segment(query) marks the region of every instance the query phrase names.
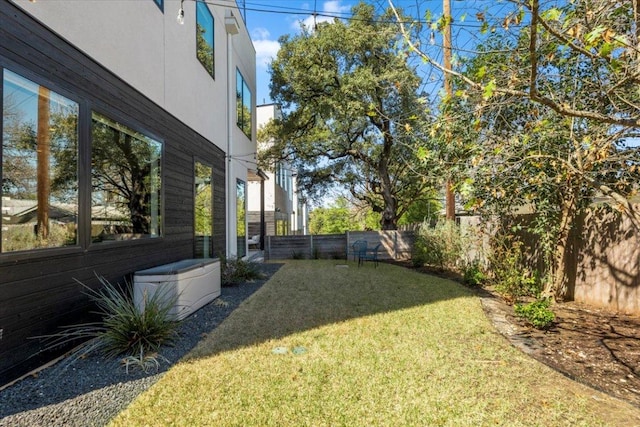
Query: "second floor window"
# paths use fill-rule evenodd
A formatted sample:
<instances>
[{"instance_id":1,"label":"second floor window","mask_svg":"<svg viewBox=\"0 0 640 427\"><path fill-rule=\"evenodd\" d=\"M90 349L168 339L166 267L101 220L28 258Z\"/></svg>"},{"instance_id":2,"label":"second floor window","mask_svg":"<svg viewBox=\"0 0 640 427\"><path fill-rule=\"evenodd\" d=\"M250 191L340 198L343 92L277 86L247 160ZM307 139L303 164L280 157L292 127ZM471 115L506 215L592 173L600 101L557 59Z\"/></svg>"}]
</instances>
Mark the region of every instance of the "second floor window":
<instances>
[{"instance_id":1,"label":"second floor window","mask_svg":"<svg viewBox=\"0 0 640 427\"><path fill-rule=\"evenodd\" d=\"M200 2L196 2L196 47L198 59L213 78L215 78L214 38L214 22L213 17L206 3Z\"/></svg>"},{"instance_id":2,"label":"second floor window","mask_svg":"<svg viewBox=\"0 0 640 427\"><path fill-rule=\"evenodd\" d=\"M154 0L154 1L160 9L161 10L163 11L163 6L164 0Z\"/></svg>"},{"instance_id":3,"label":"second floor window","mask_svg":"<svg viewBox=\"0 0 640 427\"><path fill-rule=\"evenodd\" d=\"M237 85L236 94L237 118L237 126L243 131L247 137L251 139L252 133L251 125L252 119L251 111L252 103L252 98L251 93L247 84L239 70L237 70L237 74L236 81Z\"/></svg>"}]
</instances>

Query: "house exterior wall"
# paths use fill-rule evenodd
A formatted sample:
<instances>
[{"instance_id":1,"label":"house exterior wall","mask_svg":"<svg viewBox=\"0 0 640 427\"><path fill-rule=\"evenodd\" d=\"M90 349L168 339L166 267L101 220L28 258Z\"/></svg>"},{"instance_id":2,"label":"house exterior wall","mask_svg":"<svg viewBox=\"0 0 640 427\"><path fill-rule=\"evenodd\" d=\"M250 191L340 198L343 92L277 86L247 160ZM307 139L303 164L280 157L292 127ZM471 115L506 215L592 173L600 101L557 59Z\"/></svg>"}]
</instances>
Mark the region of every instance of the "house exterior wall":
<instances>
[{"instance_id":1,"label":"house exterior wall","mask_svg":"<svg viewBox=\"0 0 640 427\"><path fill-rule=\"evenodd\" d=\"M213 249L216 254L230 250L228 240L235 240L235 211L228 208L235 203L235 191L229 195L229 182L246 178L248 167L244 162L231 166L227 153L255 151L255 131L250 139L236 126L235 105L235 70L239 69L255 95L255 52L238 12L238 34L227 37L224 23L231 7L209 5L215 21L216 79L212 79L197 59L195 52L194 2L185 2L185 25L180 27L175 20L180 1L165 0L164 14L153 1L42 1L34 3L18 0L0 3L0 81L4 70L9 70L72 100L79 105L79 179L80 183L78 241L74 246L6 253L0 253L0 384L16 377L55 355L49 351L30 358L44 348L44 343L31 337L55 332L58 327L89 319L89 301L77 279L91 287L99 286L95 273L120 283L135 271L194 256L194 161L206 162L213 169ZM97 111L135 130L162 142L162 237L95 244L90 240L90 148L92 111Z\"/></svg>"},{"instance_id":2,"label":"house exterior wall","mask_svg":"<svg viewBox=\"0 0 640 427\"><path fill-rule=\"evenodd\" d=\"M307 205L300 197L298 190L295 170L286 162L280 162L277 166L272 167L272 171L265 171L268 178L265 182L265 235L307 234L308 212ZM248 210L252 218L249 222L250 230L260 229L253 219L257 218L260 210L260 184L256 182L251 184L248 191ZM257 123L258 129L274 118L282 117L281 111L277 104L258 105L256 109ZM262 142L258 143L258 149L267 147L269 142Z\"/></svg>"}]
</instances>

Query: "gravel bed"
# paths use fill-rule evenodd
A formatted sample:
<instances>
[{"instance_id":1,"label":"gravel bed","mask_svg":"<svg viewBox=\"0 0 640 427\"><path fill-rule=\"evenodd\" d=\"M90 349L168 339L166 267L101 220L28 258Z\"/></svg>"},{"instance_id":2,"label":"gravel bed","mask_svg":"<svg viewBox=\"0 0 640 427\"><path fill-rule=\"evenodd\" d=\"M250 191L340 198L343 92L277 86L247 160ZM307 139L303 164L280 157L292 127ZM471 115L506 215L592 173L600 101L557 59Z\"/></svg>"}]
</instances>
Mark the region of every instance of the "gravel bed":
<instances>
[{"instance_id":1,"label":"gravel bed","mask_svg":"<svg viewBox=\"0 0 640 427\"><path fill-rule=\"evenodd\" d=\"M147 373L138 368L129 368L128 374L119 359L108 359L95 355L69 362L65 359L41 371L35 376L28 377L5 389L0 392L0 426L47 426L104 426L134 399L153 384L176 362L192 349L204 335L216 328L230 313L259 288L280 268L281 264L259 264L265 279L224 288L219 299L229 305L223 306L214 301L182 321L179 327L179 337L173 344L162 348L159 368Z\"/></svg>"}]
</instances>

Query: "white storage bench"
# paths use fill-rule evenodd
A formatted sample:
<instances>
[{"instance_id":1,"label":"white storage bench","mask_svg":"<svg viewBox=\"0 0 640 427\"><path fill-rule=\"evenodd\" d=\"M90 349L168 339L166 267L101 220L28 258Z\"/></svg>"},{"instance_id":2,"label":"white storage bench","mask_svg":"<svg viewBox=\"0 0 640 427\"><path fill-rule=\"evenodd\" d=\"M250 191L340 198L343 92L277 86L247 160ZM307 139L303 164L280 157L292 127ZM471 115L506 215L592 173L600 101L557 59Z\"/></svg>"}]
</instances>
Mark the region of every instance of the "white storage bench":
<instances>
[{"instance_id":1,"label":"white storage bench","mask_svg":"<svg viewBox=\"0 0 640 427\"><path fill-rule=\"evenodd\" d=\"M134 303L144 311L145 295L147 299L157 292L161 292L161 298L176 299L176 303L169 313L175 320L181 320L221 295L221 274L220 259L187 259L135 272L134 277Z\"/></svg>"}]
</instances>

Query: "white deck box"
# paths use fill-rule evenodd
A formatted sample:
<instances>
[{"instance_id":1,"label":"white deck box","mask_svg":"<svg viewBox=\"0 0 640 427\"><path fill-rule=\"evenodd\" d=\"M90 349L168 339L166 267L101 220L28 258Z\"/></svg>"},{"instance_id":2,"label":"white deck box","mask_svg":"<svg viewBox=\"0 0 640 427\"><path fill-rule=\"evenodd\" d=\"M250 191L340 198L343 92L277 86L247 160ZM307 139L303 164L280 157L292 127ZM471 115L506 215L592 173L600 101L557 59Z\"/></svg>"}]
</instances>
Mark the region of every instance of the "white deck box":
<instances>
[{"instance_id":1,"label":"white deck box","mask_svg":"<svg viewBox=\"0 0 640 427\"><path fill-rule=\"evenodd\" d=\"M169 313L175 320L181 320L221 295L221 280L220 259L188 259L139 271L134 274L134 303L144 310L145 296L149 297L157 292L162 292L162 298L176 298L177 302Z\"/></svg>"}]
</instances>

